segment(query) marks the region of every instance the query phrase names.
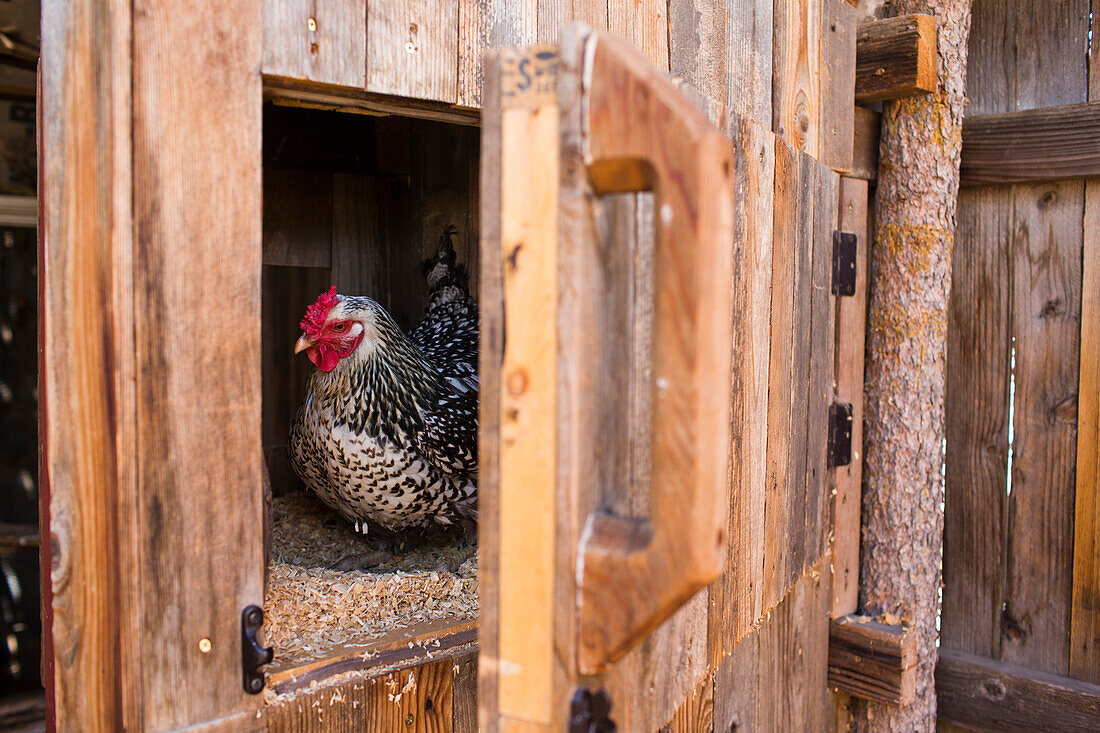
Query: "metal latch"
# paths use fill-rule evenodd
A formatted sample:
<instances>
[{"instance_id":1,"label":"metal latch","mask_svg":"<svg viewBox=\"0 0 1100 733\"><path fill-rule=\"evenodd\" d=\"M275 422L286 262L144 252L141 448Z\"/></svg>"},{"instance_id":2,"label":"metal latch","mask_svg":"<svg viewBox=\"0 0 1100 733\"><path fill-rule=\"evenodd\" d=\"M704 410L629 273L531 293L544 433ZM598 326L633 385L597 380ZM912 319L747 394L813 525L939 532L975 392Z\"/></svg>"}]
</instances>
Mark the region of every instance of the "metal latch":
<instances>
[{"instance_id":1,"label":"metal latch","mask_svg":"<svg viewBox=\"0 0 1100 733\"><path fill-rule=\"evenodd\" d=\"M849 465L851 461L852 441L852 407L849 403L833 402L829 408L829 420L827 446L827 464L829 468Z\"/></svg>"},{"instance_id":2,"label":"metal latch","mask_svg":"<svg viewBox=\"0 0 1100 733\"><path fill-rule=\"evenodd\" d=\"M832 294L839 296L851 296L855 294L856 272L857 242L856 234L835 230L833 234L833 261Z\"/></svg>"},{"instance_id":3,"label":"metal latch","mask_svg":"<svg viewBox=\"0 0 1100 733\"><path fill-rule=\"evenodd\" d=\"M571 702L569 725L568 729L569 733L615 733L617 726L609 717L611 705L610 697L606 690L601 689L594 693L586 688L577 688Z\"/></svg>"},{"instance_id":4,"label":"metal latch","mask_svg":"<svg viewBox=\"0 0 1100 733\"><path fill-rule=\"evenodd\" d=\"M263 612L261 608L255 605L250 605L243 610L241 617L242 665L244 691L250 694L259 694L264 688L265 682L264 673L260 670L261 666L271 663L274 655L272 647L262 648L257 639L257 635L262 628L263 622Z\"/></svg>"}]
</instances>

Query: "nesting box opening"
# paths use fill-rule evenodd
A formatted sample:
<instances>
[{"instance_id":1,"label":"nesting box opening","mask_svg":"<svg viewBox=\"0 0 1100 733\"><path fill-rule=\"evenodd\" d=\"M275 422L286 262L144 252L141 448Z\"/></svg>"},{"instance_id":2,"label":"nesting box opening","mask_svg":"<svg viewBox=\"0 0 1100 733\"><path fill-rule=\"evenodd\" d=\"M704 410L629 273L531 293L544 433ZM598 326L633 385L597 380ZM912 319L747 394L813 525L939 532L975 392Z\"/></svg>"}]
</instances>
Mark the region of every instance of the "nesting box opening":
<instances>
[{"instance_id":1,"label":"nesting box opening","mask_svg":"<svg viewBox=\"0 0 1100 733\"><path fill-rule=\"evenodd\" d=\"M352 524L306 489L291 466L287 437L314 364L294 348L307 307L332 285L342 295L372 297L407 334L424 316L430 293L423 263L437 253L442 232L452 228L455 255L468 274L470 294L477 298L478 127L400 116L377 116L266 104L264 110L263 199L263 450L272 496L267 521L269 560L265 594L265 643L275 647L274 674L349 655L385 658L387 650L413 648L413 641L459 632L472 636L478 613L477 543L457 532L394 540L356 532Z\"/></svg>"}]
</instances>

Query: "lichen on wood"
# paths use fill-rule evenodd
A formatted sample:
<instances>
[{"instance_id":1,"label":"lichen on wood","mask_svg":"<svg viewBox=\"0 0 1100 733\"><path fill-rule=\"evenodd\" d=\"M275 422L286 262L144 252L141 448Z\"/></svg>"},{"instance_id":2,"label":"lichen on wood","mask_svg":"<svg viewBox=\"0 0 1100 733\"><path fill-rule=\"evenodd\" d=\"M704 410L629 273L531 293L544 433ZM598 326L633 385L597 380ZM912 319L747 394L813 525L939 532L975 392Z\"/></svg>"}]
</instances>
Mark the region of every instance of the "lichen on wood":
<instances>
[{"instance_id":1,"label":"lichen on wood","mask_svg":"<svg viewBox=\"0 0 1100 733\"><path fill-rule=\"evenodd\" d=\"M864 614L895 614L916 633L918 650L916 701L904 709L871 703L860 704L855 721L860 730L893 731L934 730L936 723L934 679L937 610L943 525L942 484L948 305L958 186L967 45L970 22L970 0L902 0L891 5L896 13L931 13L938 23L937 89L933 94L887 102L883 111L874 240L871 250L870 299L867 326L865 453L860 608Z\"/></svg>"}]
</instances>

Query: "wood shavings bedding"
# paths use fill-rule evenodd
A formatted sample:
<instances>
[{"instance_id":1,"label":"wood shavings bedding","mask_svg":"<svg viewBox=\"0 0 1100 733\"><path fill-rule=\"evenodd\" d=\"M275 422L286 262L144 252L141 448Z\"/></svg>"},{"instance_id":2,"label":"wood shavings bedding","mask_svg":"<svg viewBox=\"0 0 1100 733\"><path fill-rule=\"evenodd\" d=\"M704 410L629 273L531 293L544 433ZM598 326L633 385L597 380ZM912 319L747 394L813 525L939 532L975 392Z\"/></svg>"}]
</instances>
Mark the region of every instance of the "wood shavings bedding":
<instances>
[{"instance_id":1,"label":"wood shavings bedding","mask_svg":"<svg viewBox=\"0 0 1100 733\"><path fill-rule=\"evenodd\" d=\"M392 553L380 548L378 543L356 533L344 520L307 492L296 492L273 500L272 554L265 599L264 644L274 646L276 665L282 669L370 646L372 641L388 633L417 623L452 618L459 621L476 618L478 611L477 553L474 547L461 547L456 539L431 538Z\"/></svg>"}]
</instances>

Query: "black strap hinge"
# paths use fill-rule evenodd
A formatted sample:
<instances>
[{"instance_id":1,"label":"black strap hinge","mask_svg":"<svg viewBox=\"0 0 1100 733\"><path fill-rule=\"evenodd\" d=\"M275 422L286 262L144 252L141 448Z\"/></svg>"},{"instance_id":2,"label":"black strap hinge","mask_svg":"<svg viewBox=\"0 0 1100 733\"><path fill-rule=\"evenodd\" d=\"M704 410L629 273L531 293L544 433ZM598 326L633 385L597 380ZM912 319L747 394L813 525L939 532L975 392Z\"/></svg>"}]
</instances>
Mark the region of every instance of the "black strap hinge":
<instances>
[{"instance_id":1,"label":"black strap hinge","mask_svg":"<svg viewBox=\"0 0 1100 733\"><path fill-rule=\"evenodd\" d=\"M856 234L840 231L833 231L833 260L832 293L837 296L851 296L855 294L856 275L857 239Z\"/></svg>"},{"instance_id":2,"label":"black strap hinge","mask_svg":"<svg viewBox=\"0 0 1100 733\"><path fill-rule=\"evenodd\" d=\"M852 407L849 403L833 402L829 408L829 420L827 446L827 464L829 468L849 465L851 461L852 443Z\"/></svg>"},{"instance_id":3,"label":"black strap hinge","mask_svg":"<svg viewBox=\"0 0 1100 733\"><path fill-rule=\"evenodd\" d=\"M571 702L570 717L568 729L569 733L615 733L617 726L610 718L611 700L606 690L600 689L594 693L590 690L583 688L577 688Z\"/></svg>"},{"instance_id":4,"label":"black strap hinge","mask_svg":"<svg viewBox=\"0 0 1100 733\"><path fill-rule=\"evenodd\" d=\"M264 673L260 670L261 666L271 663L274 655L272 647L262 648L257 639L257 635L263 627L263 612L261 608L255 605L250 605L243 610L241 617L242 665L244 691L250 694L259 694L264 689L265 681Z\"/></svg>"}]
</instances>

